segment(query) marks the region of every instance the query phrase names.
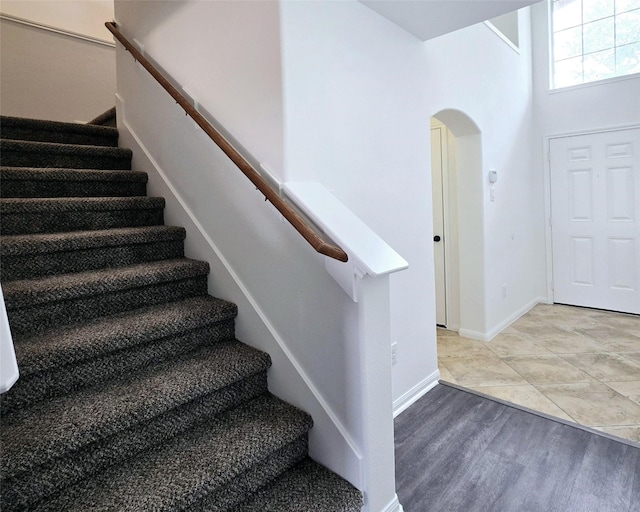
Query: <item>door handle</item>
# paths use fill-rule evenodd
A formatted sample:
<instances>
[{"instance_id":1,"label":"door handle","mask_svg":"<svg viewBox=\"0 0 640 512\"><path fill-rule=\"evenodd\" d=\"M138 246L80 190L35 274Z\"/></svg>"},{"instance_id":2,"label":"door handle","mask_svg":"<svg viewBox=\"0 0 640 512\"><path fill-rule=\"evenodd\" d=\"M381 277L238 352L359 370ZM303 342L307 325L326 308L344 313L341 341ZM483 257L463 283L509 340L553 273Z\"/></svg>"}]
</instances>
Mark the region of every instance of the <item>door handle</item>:
<instances>
[{"instance_id":1,"label":"door handle","mask_svg":"<svg viewBox=\"0 0 640 512\"><path fill-rule=\"evenodd\" d=\"M433 242L439 242L441 241L441 237L439 235L435 235L437 236L434 236L433 240L435 241Z\"/></svg>"}]
</instances>

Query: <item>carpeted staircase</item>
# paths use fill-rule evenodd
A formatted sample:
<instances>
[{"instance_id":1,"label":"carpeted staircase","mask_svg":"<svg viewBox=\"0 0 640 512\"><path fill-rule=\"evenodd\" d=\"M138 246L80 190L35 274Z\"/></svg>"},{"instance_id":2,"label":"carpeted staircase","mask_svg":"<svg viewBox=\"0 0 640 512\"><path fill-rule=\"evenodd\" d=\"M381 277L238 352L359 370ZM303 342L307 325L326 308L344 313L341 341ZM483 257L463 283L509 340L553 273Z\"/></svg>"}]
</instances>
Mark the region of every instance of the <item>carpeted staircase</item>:
<instances>
[{"instance_id":1,"label":"carpeted staircase","mask_svg":"<svg viewBox=\"0 0 640 512\"><path fill-rule=\"evenodd\" d=\"M234 339L235 305L207 294L208 263L184 258L185 229L163 225L163 198L146 197L146 174L131 170L131 150L118 148L116 128L2 117L0 146L1 280L21 375L12 390L0 396L2 442L1 511L240 511L353 512L361 510L362 494L345 481L307 457L307 436L313 420L306 414L270 394L267 389L269 356Z\"/></svg>"}]
</instances>

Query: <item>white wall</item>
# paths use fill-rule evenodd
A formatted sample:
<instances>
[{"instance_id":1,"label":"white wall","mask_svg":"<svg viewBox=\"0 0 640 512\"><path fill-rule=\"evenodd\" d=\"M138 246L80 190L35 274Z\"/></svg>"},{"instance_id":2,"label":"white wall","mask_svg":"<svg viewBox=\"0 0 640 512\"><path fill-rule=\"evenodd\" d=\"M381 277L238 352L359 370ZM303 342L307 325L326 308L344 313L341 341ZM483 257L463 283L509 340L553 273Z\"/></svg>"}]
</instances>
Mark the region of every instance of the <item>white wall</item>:
<instances>
[{"instance_id":1,"label":"white wall","mask_svg":"<svg viewBox=\"0 0 640 512\"><path fill-rule=\"evenodd\" d=\"M283 62L285 80L286 140L286 179L294 181L320 181L409 262L409 269L391 277L392 341L397 341L397 364L394 368L393 396L396 401L427 378L436 379L435 309L432 242L429 113L424 85L427 79L424 47L422 42L357 2L282 2Z\"/></svg>"},{"instance_id":2,"label":"white wall","mask_svg":"<svg viewBox=\"0 0 640 512\"><path fill-rule=\"evenodd\" d=\"M532 102L531 49L528 8L520 11L519 33L520 52L516 52L483 23L427 42L430 79L428 86L432 115L447 108L462 111L478 126L482 141L482 167L465 179L463 165L459 164L459 186L466 179L473 179L477 190L467 189L466 194L472 194L476 201L480 195L482 212L476 211L474 216L483 215L484 267L477 267L473 273L484 275L484 297L474 297L473 302L485 305L484 324L470 326L490 337L533 305L543 295L544 263L543 244L539 244L544 228L542 223L543 205L542 175L537 173L532 163L533 108ZM498 172L498 181L495 185L495 201L490 201L487 174L490 168ZM460 207L461 230L465 229L463 218L468 197ZM469 258L462 247L461 259ZM503 284L507 289L507 297L503 297Z\"/></svg>"},{"instance_id":3,"label":"white wall","mask_svg":"<svg viewBox=\"0 0 640 512\"><path fill-rule=\"evenodd\" d=\"M116 18L118 22L126 22L125 29L144 45L145 52L153 59L157 56L163 56L159 63L169 75L185 86L199 101L203 108L248 149L250 153L280 176L283 165L283 118L278 6L276 2L251 1L235 2L224 1L214 2L192 1L117 2Z\"/></svg>"},{"instance_id":4,"label":"white wall","mask_svg":"<svg viewBox=\"0 0 640 512\"><path fill-rule=\"evenodd\" d=\"M355 2L283 2L282 8L286 123L286 179L321 181L410 262L410 269L392 278L392 341L398 341L398 361L394 369L394 400L400 403L436 371L430 168L429 121L432 115L449 108L467 113L482 133L481 161L475 175L466 175L463 161L460 179L474 182L465 192L476 196L460 201L460 208L479 205L471 215L484 233L484 247L471 245L460 256L470 261L468 294L463 297L475 314L466 327L480 337L492 335L533 305L544 292L544 247L538 243L544 229L542 179L531 165L532 99L529 16L525 9L520 20L521 53L516 52L483 23L423 43ZM492 167L499 172L495 203L489 201L486 173ZM462 225L473 236L478 236L478 229ZM507 285L507 298L503 297L502 284Z\"/></svg>"},{"instance_id":5,"label":"white wall","mask_svg":"<svg viewBox=\"0 0 640 512\"><path fill-rule=\"evenodd\" d=\"M105 41L112 41L111 35L104 26L105 22L113 20L114 10L113 0L31 0L27 1L21 0L3 0L0 8L2 13L40 24Z\"/></svg>"},{"instance_id":6,"label":"white wall","mask_svg":"<svg viewBox=\"0 0 640 512\"><path fill-rule=\"evenodd\" d=\"M27 25L3 18L1 22L0 39L0 112L5 115L75 122L87 122L115 105L115 51L114 47ZM103 23L113 18L113 3L73 1L57 2L25 2L3 1L1 6L2 12L35 22L106 40L111 37Z\"/></svg>"},{"instance_id":7,"label":"white wall","mask_svg":"<svg viewBox=\"0 0 640 512\"><path fill-rule=\"evenodd\" d=\"M532 7L532 22L535 43L533 55L534 73L534 95L536 118L536 154L541 154L537 149L542 147L544 136L610 128L640 123L640 74L629 77L606 80L580 86L554 90L549 89L549 46L548 3L542 2ZM542 169L541 160L537 160L536 164Z\"/></svg>"}]
</instances>

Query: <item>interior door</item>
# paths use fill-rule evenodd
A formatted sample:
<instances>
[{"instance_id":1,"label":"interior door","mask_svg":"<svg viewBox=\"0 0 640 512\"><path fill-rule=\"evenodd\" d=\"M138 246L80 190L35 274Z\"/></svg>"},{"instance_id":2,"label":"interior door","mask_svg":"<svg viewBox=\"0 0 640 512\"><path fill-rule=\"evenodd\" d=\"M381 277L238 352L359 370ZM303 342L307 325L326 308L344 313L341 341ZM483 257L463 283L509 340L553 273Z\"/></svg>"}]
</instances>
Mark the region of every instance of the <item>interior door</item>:
<instances>
[{"instance_id":1,"label":"interior door","mask_svg":"<svg viewBox=\"0 0 640 512\"><path fill-rule=\"evenodd\" d=\"M551 139L549 151L551 194L554 302L640 314L640 129L630 129Z\"/></svg>"},{"instance_id":2,"label":"interior door","mask_svg":"<svg viewBox=\"0 0 640 512\"><path fill-rule=\"evenodd\" d=\"M436 324L442 326L446 327L447 323L446 292L446 277L445 256L444 223L443 178L443 169L442 140L443 136L441 127L431 128L432 179L433 213L434 251L435 273L436 303Z\"/></svg>"}]
</instances>

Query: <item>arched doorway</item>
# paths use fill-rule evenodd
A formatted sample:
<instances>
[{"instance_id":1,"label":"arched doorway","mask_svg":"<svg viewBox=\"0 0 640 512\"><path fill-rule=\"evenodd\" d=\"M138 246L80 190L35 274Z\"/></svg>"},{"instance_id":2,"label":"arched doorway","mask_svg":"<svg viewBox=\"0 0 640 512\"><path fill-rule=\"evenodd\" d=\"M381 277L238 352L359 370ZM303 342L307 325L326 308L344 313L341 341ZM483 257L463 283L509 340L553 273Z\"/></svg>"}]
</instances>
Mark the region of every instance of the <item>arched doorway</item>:
<instances>
[{"instance_id":1,"label":"arched doorway","mask_svg":"<svg viewBox=\"0 0 640 512\"><path fill-rule=\"evenodd\" d=\"M432 170L434 189L434 206L441 209L442 227L434 226L434 234L441 239L433 242L437 265L436 272L442 274L436 277L437 288L444 288L444 293L438 290L436 302L445 302L438 305L439 313L445 309L446 327L468 337L477 337L472 334L485 332L486 317L485 310L485 284L484 223L482 145L480 130L473 120L461 111L449 109L434 114L431 128L439 131L438 136L432 138ZM434 212L434 221L439 222L438 212ZM438 236L437 229L442 229L442 234ZM441 173L440 180L434 173Z\"/></svg>"}]
</instances>

